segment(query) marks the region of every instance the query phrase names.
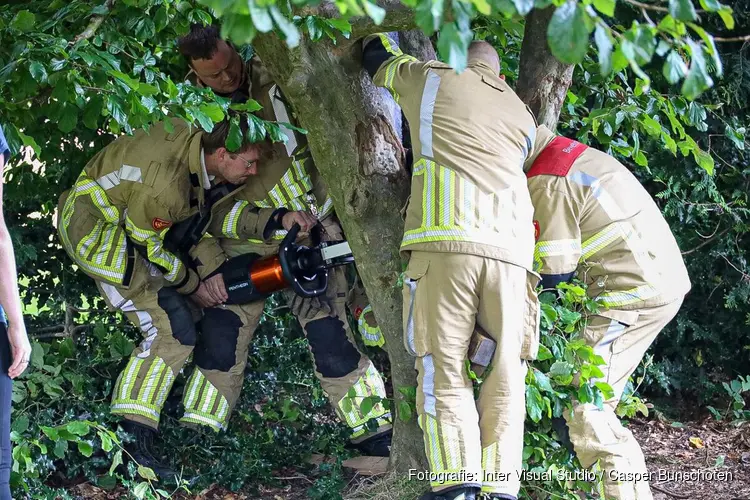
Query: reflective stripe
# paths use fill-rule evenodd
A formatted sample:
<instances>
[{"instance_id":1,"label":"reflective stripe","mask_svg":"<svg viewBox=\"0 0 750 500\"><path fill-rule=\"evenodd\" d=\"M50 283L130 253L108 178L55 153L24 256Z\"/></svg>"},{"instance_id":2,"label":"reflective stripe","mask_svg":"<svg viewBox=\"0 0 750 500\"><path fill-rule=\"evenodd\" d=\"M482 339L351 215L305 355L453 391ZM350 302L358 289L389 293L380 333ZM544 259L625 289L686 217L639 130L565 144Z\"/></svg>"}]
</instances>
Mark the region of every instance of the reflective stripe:
<instances>
[{"instance_id":1,"label":"reflective stripe","mask_svg":"<svg viewBox=\"0 0 750 500\"><path fill-rule=\"evenodd\" d=\"M287 111L286 107L282 100L276 97L276 92L278 88L276 84L273 84L269 90L269 97L271 100L276 121L281 122L291 123ZM288 139L285 144L288 156L292 156L297 147L297 141L294 132L283 125L279 124L280 128L284 131Z\"/></svg>"},{"instance_id":2,"label":"reflective stripe","mask_svg":"<svg viewBox=\"0 0 750 500\"><path fill-rule=\"evenodd\" d=\"M541 241L536 244L534 253L540 257L561 256L573 255L581 253L581 245L580 240L574 239L563 239L557 240Z\"/></svg>"},{"instance_id":3,"label":"reflective stripe","mask_svg":"<svg viewBox=\"0 0 750 500\"><path fill-rule=\"evenodd\" d=\"M441 447L442 449L438 426L438 422L434 416L425 413L420 416L419 422L422 429L425 443L426 451L430 467L431 473L441 472L445 470L442 458Z\"/></svg>"},{"instance_id":4,"label":"reflective stripe","mask_svg":"<svg viewBox=\"0 0 750 500\"><path fill-rule=\"evenodd\" d=\"M237 201L229 213L225 217L222 226L222 232L224 236L231 238L237 239L239 238L238 229L238 224L240 219L240 215L243 209L249 205L249 201Z\"/></svg>"},{"instance_id":5,"label":"reflective stripe","mask_svg":"<svg viewBox=\"0 0 750 500\"><path fill-rule=\"evenodd\" d=\"M362 311L357 321L358 325L358 329L363 338L365 345L380 347L385 344L385 339L379 327L373 327L369 325L366 319L366 315L372 312L372 307L368 304Z\"/></svg>"},{"instance_id":6,"label":"reflective stripe","mask_svg":"<svg viewBox=\"0 0 750 500\"><path fill-rule=\"evenodd\" d=\"M394 82L396 73L399 67L406 62L417 61L417 59L409 55L401 53L400 48L398 51L399 55L386 64L384 69L385 71L384 87L391 93L397 104L401 97L395 89L393 84Z\"/></svg>"},{"instance_id":7,"label":"reflective stripe","mask_svg":"<svg viewBox=\"0 0 750 500\"><path fill-rule=\"evenodd\" d=\"M440 76L431 70L428 70L420 107L420 128L419 135L421 146L421 155L432 158L433 154L433 116L436 98L441 80Z\"/></svg>"},{"instance_id":8,"label":"reflective stripe","mask_svg":"<svg viewBox=\"0 0 750 500\"><path fill-rule=\"evenodd\" d=\"M621 224L617 223L610 224L600 231L585 241L582 246L582 250L581 261L585 260L622 238L628 239L632 231L632 226L626 231Z\"/></svg>"},{"instance_id":9,"label":"reflective stripe","mask_svg":"<svg viewBox=\"0 0 750 500\"><path fill-rule=\"evenodd\" d=\"M406 332L406 345L407 349L412 356L417 356L414 339L414 305L417 285L416 281L407 278L403 281L410 288L410 301Z\"/></svg>"},{"instance_id":10,"label":"reflective stripe","mask_svg":"<svg viewBox=\"0 0 750 500\"><path fill-rule=\"evenodd\" d=\"M164 368L166 368L164 361L160 358L156 358L153 362L145 378L141 383L141 388L138 396L138 400L143 402L152 403L152 398L156 390L157 383L162 377Z\"/></svg>"},{"instance_id":11,"label":"reflective stripe","mask_svg":"<svg viewBox=\"0 0 750 500\"><path fill-rule=\"evenodd\" d=\"M355 398L350 398L346 394L338 403L338 408L342 417L346 422L348 426L354 429L370 420L374 418L380 418L389 413L379 401L366 415L362 415L361 408L362 401L369 396L376 396L384 400L388 397L387 396L382 379L372 363L370 362L365 372L352 387L355 394ZM348 412L344 407L344 401L348 399L352 403L352 407Z\"/></svg>"},{"instance_id":12,"label":"reflective stripe","mask_svg":"<svg viewBox=\"0 0 750 500\"><path fill-rule=\"evenodd\" d=\"M142 183L142 173L141 168L123 164L119 170L109 173L99 178L94 181L106 191L119 185L122 180L139 183Z\"/></svg>"},{"instance_id":13,"label":"reflective stripe","mask_svg":"<svg viewBox=\"0 0 750 500\"><path fill-rule=\"evenodd\" d=\"M486 193L451 169L422 157L414 166L412 177L423 176L422 208L421 227L405 231L400 249L419 243L447 241L462 241L489 245L505 248L508 240L524 230L522 226L499 226L497 222L503 218L503 213L513 210L513 202L516 194L513 186L498 193ZM527 231L531 236L532 227L530 219Z\"/></svg>"},{"instance_id":14,"label":"reflective stripe","mask_svg":"<svg viewBox=\"0 0 750 500\"><path fill-rule=\"evenodd\" d=\"M121 374L118 380L118 387L115 388L114 394L120 394L120 399L127 400L131 399L130 394L135 385L136 378L144 361L143 359L131 358L128 363L125 370Z\"/></svg>"},{"instance_id":15,"label":"reflective stripe","mask_svg":"<svg viewBox=\"0 0 750 500\"><path fill-rule=\"evenodd\" d=\"M200 370L196 369L193 373L189 381L188 381L186 393L187 397L184 400L184 405L186 409L197 409L197 406L193 406L195 401L205 380L205 378Z\"/></svg>"},{"instance_id":16,"label":"reflective stripe","mask_svg":"<svg viewBox=\"0 0 750 500\"><path fill-rule=\"evenodd\" d=\"M195 412L185 412L183 416L179 421L194 423L208 426L218 431L224 430L225 428L224 423L218 420L211 416Z\"/></svg>"},{"instance_id":17,"label":"reflective stripe","mask_svg":"<svg viewBox=\"0 0 750 500\"><path fill-rule=\"evenodd\" d=\"M148 260L166 269L167 271L164 277L171 282L175 281L183 268L183 264L175 255L163 248L163 242L157 233L137 227L130 217L126 215L125 224L126 229L132 238L138 242L146 245L147 248Z\"/></svg>"},{"instance_id":18,"label":"reflective stripe","mask_svg":"<svg viewBox=\"0 0 750 500\"><path fill-rule=\"evenodd\" d=\"M319 213L319 217L322 218L326 216L333 208L333 202L332 198L328 195L322 207L320 208Z\"/></svg>"},{"instance_id":19,"label":"reflective stripe","mask_svg":"<svg viewBox=\"0 0 750 500\"><path fill-rule=\"evenodd\" d=\"M577 171L570 175L571 180L583 186L590 187L592 194L599 203L602 208L611 220L620 220L625 218L625 215L616 202L602 186L600 179L581 171Z\"/></svg>"},{"instance_id":20,"label":"reflective stripe","mask_svg":"<svg viewBox=\"0 0 750 500\"><path fill-rule=\"evenodd\" d=\"M138 415L148 418L158 423L160 416L160 411L141 403L133 402L117 402L111 406L111 412L115 414Z\"/></svg>"},{"instance_id":21,"label":"reflective stripe","mask_svg":"<svg viewBox=\"0 0 750 500\"><path fill-rule=\"evenodd\" d=\"M642 285L626 291L610 292L603 293L594 299L602 305L608 308L612 308L632 304L640 301L644 301L659 295L660 291L650 285Z\"/></svg>"},{"instance_id":22,"label":"reflective stripe","mask_svg":"<svg viewBox=\"0 0 750 500\"><path fill-rule=\"evenodd\" d=\"M432 355L427 355L422 358L423 373L422 390L424 398L424 412L436 418L436 398L434 392L434 387L435 369Z\"/></svg>"},{"instance_id":23,"label":"reflective stripe","mask_svg":"<svg viewBox=\"0 0 750 500\"><path fill-rule=\"evenodd\" d=\"M492 472L496 470L497 460L497 454L498 442L492 442L487 446L483 448L482 453L482 469L488 472Z\"/></svg>"}]
</instances>

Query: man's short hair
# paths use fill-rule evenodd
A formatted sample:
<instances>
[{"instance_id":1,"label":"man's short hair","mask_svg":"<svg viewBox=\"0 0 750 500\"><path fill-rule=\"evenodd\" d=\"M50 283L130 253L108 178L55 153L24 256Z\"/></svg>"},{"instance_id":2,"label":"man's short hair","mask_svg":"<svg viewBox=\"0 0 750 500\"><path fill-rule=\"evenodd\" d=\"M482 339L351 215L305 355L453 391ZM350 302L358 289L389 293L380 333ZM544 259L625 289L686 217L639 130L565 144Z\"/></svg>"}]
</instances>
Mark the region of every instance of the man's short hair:
<instances>
[{"instance_id":1,"label":"man's short hair","mask_svg":"<svg viewBox=\"0 0 750 500\"><path fill-rule=\"evenodd\" d=\"M220 122L215 123L212 132L203 134L202 139L202 145L206 154L214 153L219 147L226 147L225 144L228 137L231 125L231 116L237 116L233 112ZM240 114L239 126L240 124L240 132L242 136L242 145L239 150L231 153L239 153L245 151L251 143L246 139L246 135L248 128L247 118Z\"/></svg>"},{"instance_id":2,"label":"man's short hair","mask_svg":"<svg viewBox=\"0 0 750 500\"><path fill-rule=\"evenodd\" d=\"M179 39L177 43L180 51L188 60L199 59L211 59L218 49L218 44L221 40L219 28L213 25L204 25L197 23L191 25L189 33Z\"/></svg>"}]
</instances>

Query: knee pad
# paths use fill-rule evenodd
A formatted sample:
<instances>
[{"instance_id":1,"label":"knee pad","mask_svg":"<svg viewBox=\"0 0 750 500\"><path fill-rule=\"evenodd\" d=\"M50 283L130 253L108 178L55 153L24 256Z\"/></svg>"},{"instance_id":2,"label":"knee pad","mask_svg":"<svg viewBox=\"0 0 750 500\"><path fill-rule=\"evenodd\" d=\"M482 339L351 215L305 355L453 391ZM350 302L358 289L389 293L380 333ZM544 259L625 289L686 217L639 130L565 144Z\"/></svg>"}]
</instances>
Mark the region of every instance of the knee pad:
<instances>
[{"instance_id":1,"label":"knee pad","mask_svg":"<svg viewBox=\"0 0 750 500\"><path fill-rule=\"evenodd\" d=\"M305 328L317 371L325 378L340 378L356 370L361 357L359 352L347 337L343 322L337 317L331 316L309 322Z\"/></svg>"},{"instance_id":2,"label":"knee pad","mask_svg":"<svg viewBox=\"0 0 750 500\"><path fill-rule=\"evenodd\" d=\"M167 315L172 332L172 336L182 345L195 346L197 339L197 333L196 326L193 320L191 311L185 297L172 288L164 287L157 293L157 302L159 306Z\"/></svg>"},{"instance_id":3,"label":"knee pad","mask_svg":"<svg viewBox=\"0 0 750 500\"><path fill-rule=\"evenodd\" d=\"M207 370L215 370L227 372L236 364L236 353L239 331L242 326L242 322L238 315L229 310L221 308L206 308L201 323L201 336L194 352L194 359L197 366Z\"/></svg>"}]
</instances>

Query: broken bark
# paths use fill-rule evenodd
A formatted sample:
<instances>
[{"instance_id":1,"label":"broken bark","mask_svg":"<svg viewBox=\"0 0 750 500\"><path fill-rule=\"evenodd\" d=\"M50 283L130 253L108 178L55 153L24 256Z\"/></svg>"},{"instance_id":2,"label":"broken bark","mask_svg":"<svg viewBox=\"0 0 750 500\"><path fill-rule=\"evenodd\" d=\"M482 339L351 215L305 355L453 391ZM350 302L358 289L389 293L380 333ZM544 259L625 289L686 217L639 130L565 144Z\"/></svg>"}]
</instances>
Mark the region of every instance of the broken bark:
<instances>
[{"instance_id":1,"label":"broken bark","mask_svg":"<svg viewBox=\"0 0 750 500\"><path fill-rule=\"evenodd\" d=\"M404 350L402 338L402 294L398 284L402 266L399 251L403 230L403 220L400 213L406 202L410 187L409 175L403 165L404 153L397 134L391 126L389 102L373 84L361 65L360 43L338 44L314 43L304 40L297 49L290 51L278 37L266 34L255 39L255 48L294 109L301 126L308 130L308 140L316 165L324 178L357 263L357 269L366 289L377 320L384 334L391 365L391 376L394 389L393 411L395 432L390 461L390 467L402 471L412 468L424 469L426 465L422 436L414 414L406 423L397 416L399 404L404 398L398 388L416 386L414 359Z\"/></svg>"},{"instance_id":2,"label":"broken bark","mask_svg":"<svg viewBox=\"0 0 750 500\"><path fill-rule=\"evenodd\" d=\"M516 86L516 93L531 109L537 118L539 124L545 124L550 130L555 131L563 103L572 80L574 66L559 62L552 54L548 47L547 34L547 28L555 8L550 7L542 10L533 10L526 19L525 33L521 48L519 76Z\"/></svg>"}]
</instances>

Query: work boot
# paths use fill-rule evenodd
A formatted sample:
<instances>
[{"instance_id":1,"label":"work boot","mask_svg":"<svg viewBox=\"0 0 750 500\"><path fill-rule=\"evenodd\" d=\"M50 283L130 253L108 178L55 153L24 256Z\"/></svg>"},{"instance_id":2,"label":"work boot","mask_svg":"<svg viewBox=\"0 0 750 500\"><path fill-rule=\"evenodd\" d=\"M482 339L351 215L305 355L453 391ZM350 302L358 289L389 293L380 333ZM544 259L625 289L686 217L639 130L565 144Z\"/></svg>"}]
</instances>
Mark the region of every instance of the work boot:
<instances>
[{"instance_id":1,"label":"work boot","mask_svg":"<svg viewBox=\"0 0 750 500\"><path fill-rule=\"evenodd\" d=\"M461 487L453 488L439 492L429 492L420 497L420 500L479 500L480 488L476 487L467 487L463 486Z\"/></svg>"},{"instance_id":2,"label":"work boot","mask_svg":"<svg viewBox=\"0 0 750 500\"><path fill-rule=\"evenodd\" d=\"M361 452L362 455L369 456L388 457L390 455L390 451L392 440L392 428L386 431L373 436L351 446Z\"/></svg>"},{"instance_id":3,"label":"work boot","mask_svg":"<svg viewBox=\"0 0 750 500\"><path fill-rule=\"evenodd\" d=\"M139 465L152 469L157 476L161 479L172 479L176 474L170 467L159 460L154 454L154 443L157 433L157 431L147 426L134 422L125 419L121 424L124 430L133 435L134 440L124 446L126 450Z\"/></svg>"},{"instance_id":4,"label":"work boot","mask_svg":"<svg viewBox=\"0 0 750 500\"><path fill-rule=\"evenodd\" d=\"M490 500L517 500L517 497L512 495L496 493L491 493L487 498Z\"/></svg>"}]
</instances>

